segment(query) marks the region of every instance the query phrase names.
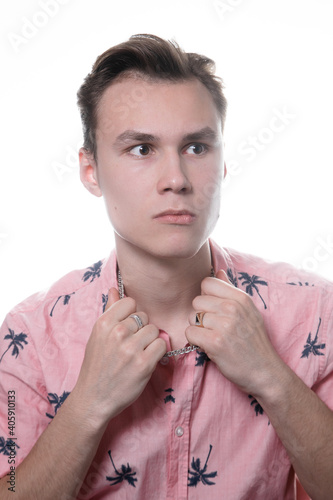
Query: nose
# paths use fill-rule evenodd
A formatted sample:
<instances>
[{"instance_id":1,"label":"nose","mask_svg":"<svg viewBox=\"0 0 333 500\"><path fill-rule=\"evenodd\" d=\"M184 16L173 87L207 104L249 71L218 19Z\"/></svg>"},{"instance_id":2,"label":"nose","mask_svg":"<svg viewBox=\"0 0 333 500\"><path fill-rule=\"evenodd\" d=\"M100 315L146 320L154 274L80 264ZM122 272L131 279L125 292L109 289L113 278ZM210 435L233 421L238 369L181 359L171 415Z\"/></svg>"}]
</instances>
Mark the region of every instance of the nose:
<instances>
[{"instance_id":1,"label":"nose","mask_svg":"<svg viewBox=\"0 0 333 500\"><path fill-rule=\"evenodd\" d=\"M164 155L159 166L159 175L157 187L159 193L168 192L168 191L178 193L188 193L192 190L192 186L188 176L188 173L186 169L185 162L181 157L181 153L171 152Z\"/></svg>"}]
</instances>

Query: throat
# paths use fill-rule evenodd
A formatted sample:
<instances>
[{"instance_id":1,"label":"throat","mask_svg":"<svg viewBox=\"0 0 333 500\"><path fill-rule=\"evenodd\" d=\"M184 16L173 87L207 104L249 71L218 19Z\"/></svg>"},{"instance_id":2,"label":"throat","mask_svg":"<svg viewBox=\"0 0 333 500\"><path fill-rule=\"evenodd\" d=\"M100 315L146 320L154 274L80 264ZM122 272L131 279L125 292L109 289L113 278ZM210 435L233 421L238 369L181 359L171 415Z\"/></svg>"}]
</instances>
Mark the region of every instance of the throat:
<instances>
[{"instance_id":1,"label":"throat","mask_svg":"<svg viewBox=\"0 0 333 500\"><path fill-rule=\"evenodd\" d=\"M165 331L170 337L172 348L179 348L179 346L184 346L186 342L185 330L189 325L189 317L192 311L192 299L201 292L195 287L185 290L173 290L171 286L160 284L159 289L160 293L152 293L152 290L142 290L136 299L138 311L145 311L148 316L150 324L154 324L161 330ZM120 299L127 295L120 271L118 268L118 284Z\"/></svg>"},{"instance_id":2,"label":"throat","mask_svg":"<svg viewBox=\"0 0 333 500\"><path fill-rule=\"evenodd\" d=\"M192 300L201 293L201 282L207 276L212 275L209 266L206 272L200 273L198 277L193 275L187 276L183 269L171 277L162 274L136 276L129 274L123 279L120 269L118 269L118 287L121 298L126 295L135 299L138 310L143 310L148 314L150 318L160 318L163 324L169 324L171 317L178 318L176 322L178 325L180 320L187 318L192 309Z\"/></svg>"},{"instance_id":3,"label":"throat","mask_svg":"<svg viewBox=\"0 0 333 500\"><path fill-rule=\"evenodd\" d=\"M214 276L214 271L212 270L210 249L208 240L194 257L186 259L158 259L139 254L141 260L136 253L129 255L118 251L118 286L121 299L125 296L133 298L136 303L136 311L143 311L148 315L149 323L166 332L169 336L172 350L183 348L188 343L185 333L186 329L190 324L190 316L194 314L192 303L194 298L201 294L201 284L203 279L210 276Z\"/></svg>"},{"instance_id":4,"label":"throat","mask_svg":"<svg viewBox=\"0 0 333 500\"><path fill-rule=\"evenodd\" d=\"M159 320L159 325L158 322L158 318L156 322L152 321L159 329L167 333L169 337L170 342L171 350L177 350L185 347L188 343L185 333L186 328L190 325L188 318L182 320L177 317L169 317L163 321Z\"/></svg>"}]
</instances>

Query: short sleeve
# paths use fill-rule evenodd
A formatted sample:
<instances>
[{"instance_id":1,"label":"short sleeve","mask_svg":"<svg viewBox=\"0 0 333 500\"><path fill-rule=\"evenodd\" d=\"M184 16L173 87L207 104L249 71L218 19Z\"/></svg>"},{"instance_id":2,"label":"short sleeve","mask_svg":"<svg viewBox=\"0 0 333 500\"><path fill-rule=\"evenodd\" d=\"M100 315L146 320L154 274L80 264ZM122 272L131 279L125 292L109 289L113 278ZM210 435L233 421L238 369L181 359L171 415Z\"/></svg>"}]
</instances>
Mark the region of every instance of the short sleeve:
<instances>
[{"instance_id":1,"label":"short sleeve","mask_svg":"<svg viewBox=\"0 0 333 500\"><path fill-rule=\"evenodd\" d=\"M323 301L325 305L323 312L322 310L323 324L322 338L317 340L322 348L320 352L323 352L321 363L322 369L320 373L319 379L315 385L312 388L319 398L324 401L331 410L333 410L333 287L329 287L331 288L325 291L325 296Z\"/></svg>"},{"instance_id":2,"label":"short sleeve","mask_svg":"<svg viewBox=\"0 0 333 500\"><path fill-rule=\"evenodd\" d=\"M11 466L17 467L21 461L25 458L39 437L50 421L46 415L50 406L48 400L43 375L31 335L19 314L15 315L9 313L0 329L0 478L9 472Z\"/></svg>"}]
</instances>

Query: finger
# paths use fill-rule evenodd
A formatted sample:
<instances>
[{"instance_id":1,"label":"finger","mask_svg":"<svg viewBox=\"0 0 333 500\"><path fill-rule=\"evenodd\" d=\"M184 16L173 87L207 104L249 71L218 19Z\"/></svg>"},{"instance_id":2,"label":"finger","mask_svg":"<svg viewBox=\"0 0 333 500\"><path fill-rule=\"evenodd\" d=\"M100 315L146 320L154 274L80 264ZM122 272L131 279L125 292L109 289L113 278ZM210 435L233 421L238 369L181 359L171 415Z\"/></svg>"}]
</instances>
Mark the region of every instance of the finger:
<instances>
[{"instance_id":1,"label":"finger","mask_svg":"<svg viewBox=\"0 0 333 500\"><path fill-rule=\"evenodd\" d=\"M195 312L203 311L206 312L219 312L221 308L221 304L223 300L223 298L219 296L204 295L200 295L200 296L195 297L193 301L192 302L192 306ZM194 316L192 312L191 317Z\"/></svg>"},{"instance_id":2,"label":"finger","mask_svg":"<svg viewBox=\"0 0 333 500\"><path fill-rule=\"evenodd\" d=\"M106 324L108 325L108 328L112 328L116 324L121 322L125 320L132 314L136 313L136 301L130 297L126 297L120 300L118 291L115 289L110 289L109 297L105 311L102 315ZM135 323L133 319L131 319L130 322Z\"/></svg>"},{"instance_id":3,"label":"finger","mask_svg":"<svg viewBox=\"0 0 333 500\"><path fill-rule=\"evenodd\" d=\"M198 324L196 320L197 318L197 313L195 312L191 313L189 317L189 322L191 326L195 326L202 329L203 328L212 328L213 326L212 320L216 317L216 314L212 313L214 314L204 311L199 311L202 313L201 320L201 325Z\"/></svg>"},{"instance_id":4,"label":"finger","mask_svg":"<svg viewBox=\"0 0 333 500\"><path fill-rule=\"evenodd\" d=\"M138 350L144 350L154 341L159 337L159 330L156 326L152 324L148 324L141 329L137 331L133 337L133 340L136 344Z\"/></svg>"},{"instance_id":5,"label":"finger","mask_svg":"<svg viewBox=\"0 0 333 500\"><path fill-rule=\"evenodd\" d=\"M222 278L215 277L217 278L208 277L203 280L201 284L201 291L202 295L207 295L236 300L241 296L247 296L247 294L243 291L231 284L226 275L224 271L220 271L216 274Z\"/></svg>"},{"instance_id":6,"label":"finger","mask_svg":"<svg viewBox=\"0 0 333 500\"><path fill-rule=\"evenodd\" d=\"M217 272L216 277L216 278L220 279L220 280L225 282L231 285L233 285L232 284L228 277L226 273L223 269L221 269Z\"/></svg>"},{"instance_id":7,"label":"finger","mask_svg":"<svg viewBox=\"0 0 333 500\"><path fill-rule=\"evenodd\" d=\"M167 345L165 341L165 340L160 337L159 337L154 340L147 346L145 350L145 354L147 357L147 362L151 362L151 368L152 370L159 360L163 357L167 350Z\"/></svg>"},{"instance_id":8,"label":"finger","mask_svg":"<svg viewBox=\"0 0 333 500\"><path fill-rule=\"evenodd\" d=\"M115 288L113 287L109 289L108 296L107 305L106 303L105 311L109 309L113 304L119 300L120 300L119 291Z\"/></svg>"},{"instance_id":9,"label":"finger","mask_svg":"<svg viewBox=\"0 0 333 500\"><path fill-rule=\"evenodd\" d=\"M148 324L148 318L147 314L142 311L138 312L136 312L132 314L122 322L125 323L127 323L126 324L131 332L132 334L136 333L141 329ZM136 316L140 319L138 321L132 316ZM142 326L138 327L140 322L141 322Z\"/></svg>"},{"instance_id":10,"label":"finger","mask_svg":"<svg viewBox=\"0 0 333 500\"><path fill-rule=\"evenodd\" d=\"M187 327L185 331L185 335L189 343L193 345L196 345L202 348L204 347L204 345L205 336L207 341L207 335L209 335L210 331L204 327L190 326L188 327Z\"/></svg>"}]
</instances>

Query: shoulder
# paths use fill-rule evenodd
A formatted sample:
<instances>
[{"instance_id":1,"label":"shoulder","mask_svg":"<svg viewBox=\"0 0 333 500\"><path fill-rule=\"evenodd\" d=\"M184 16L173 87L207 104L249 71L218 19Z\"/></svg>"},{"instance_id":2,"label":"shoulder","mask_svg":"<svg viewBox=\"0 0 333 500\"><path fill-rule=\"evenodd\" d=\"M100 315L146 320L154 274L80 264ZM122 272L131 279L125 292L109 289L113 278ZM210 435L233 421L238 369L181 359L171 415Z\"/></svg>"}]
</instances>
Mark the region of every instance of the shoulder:
<instances>
[{"instance_id":1,"label":"shoulder","mask_svg":"<svg viewBox=\"0 0 333 500\"><path fill-rule=\"evenodd\" d=\"M98 289L108 289L107 287L114 286L114 270L116 266L116 258L114 250L108 258L100 259L84 268L71 271L63 276L49 287L30 296L15 306L8 314L8 316L15 317L33 315L41 311L46 312L52 305L57 300L69 303L72 297L76 295L86 296L96 293ZM52 317L52 311L48 312Z\"/></svg>"},{"instance_id":2,"label":"shoulder","mask_svg":"<svg viewBox=\"0 0 333 500\"><path fill-rule=\"evenodd\" d=\"M234 274L234 279L238 281L243 276L248 275L252 277L260 278L273 284L280 285L285 285L289 287L317 287L326 289L333 294L333 283L320 276L298 268L286 262L276 262L259 257L251 254L240 252L230 248L221 248L215 242L211 242L211 246L213 255L217 264L224 264L229 272Z\"/></svg>"},{"instance_id":3,"label":"shoulder","mask_svg":"<svg viewBox=\"0 0 333 500\"><path fill-rule=\"evenodd\" d=\"M259 303L264 303L266 313L275 313L276 319L282 324L289 319L308 328L314 328L320 317L324 322L326 329L331 328L333 317L333 283L323 277L296 267L286 262L275 262L248 254L241 253L231 249L225 249L229 257L230 266L228 270L229 278L235 286L243 289L252 296L261 299Z\"/></svg>"},{"instance_id":4,"label":"shoulder","mask_svg":"<svg viewBox=\"0 0 333 500\"><path fill-rule=\"evenodd\" d=\"M229 248L220 248L214 243L212 248L215 270L222 267L226 270L230 281L236 287L241 289L250 295L261 312L272 334L280 339L284 337L293 337L298 334L303 338L311 332L316 331L319 323L321 332L327 341L333 344L333 283L320 276L303 270L284 262L274 262L249 254L239 252Z\"/></svg>"}]
</instances>

